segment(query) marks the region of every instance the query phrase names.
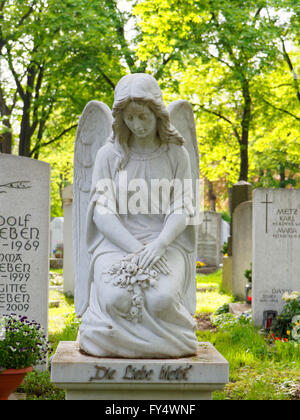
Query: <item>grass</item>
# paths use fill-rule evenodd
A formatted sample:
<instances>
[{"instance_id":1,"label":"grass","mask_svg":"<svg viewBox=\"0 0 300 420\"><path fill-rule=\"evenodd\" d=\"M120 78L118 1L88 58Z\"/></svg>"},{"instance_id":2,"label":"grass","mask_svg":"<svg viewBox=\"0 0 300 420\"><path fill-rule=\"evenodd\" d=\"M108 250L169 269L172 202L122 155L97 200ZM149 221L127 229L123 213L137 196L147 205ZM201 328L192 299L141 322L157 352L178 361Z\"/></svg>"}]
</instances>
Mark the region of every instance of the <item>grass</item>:
<instances>
[{"instance_id":1,"label":"grass","mask_svg":"<svg viewBox=\"0 0 300 420\"><path fill-rule=\"evenodd\" d=\"M197 302L196 313L212 313L219 307L226 303L233 301L233 297L227 294L222 291L222 270L218 270L218 271L208 275L198 274L196 278L197 296Z\"/></svg>"},{"instance_id":2,"label":"grass","mask_svg":"<svg viewBox=\"0 0 300 420\"><path fill-rule=\"evenodd\" d=\"M214 392L214 399L219 400L291 400L300 399L300 346L295 347L290 343L277 342L270 344L259 331L250 324L236 324L229 327L212 330L196 331L199 341L210 341L228 361L230 366L230 381L223 391ZM72 298L66 297L62 292L50 290L50 300L59 300L61 305L57 308L49 308L49 338L55 352L59 341L71 341L76 340L78 326L74 314L74 303ZM212 313L219 307L234 300L233 296L227 294L222 291L222 270L208 275L197 275L197 313ZM27 393L27 399L56 400L64 399L64 392L56 388L50 381L49 372L33 372L25 377L25 382L18 391Z\"/></svg>"},{"instance_id":3,"label":"grass","mask_svg":"<svg viewBox=\"0 0 300 420\"><path fill-rule=\"evenodd\" d=\"M76 340L77 330L70 333L68 318L73 316L74 310L74 299L65 295L61 292L53 290L50 290L49 295L49 301L60 301L59 307L54 307L49 309L49 322L48 326L49 334L49 340L51 344L55 351L59 341L67 341Z\"/></svg>"},{"instance_id":4,"label":"grass","mask_svg":"<svg viewBox=\"0 0 300 420\"><path fill-rule=\"evenodd\" d=\"M226 386L224 391L214 393L214 399L251 400L281 400L300 399L300 347L296 348L290 343L286 343L278 342L274 345L270 345L258 331L251 325L244 326L235 326L226 331L208 332L198 332L197 334L199 341L208 341L212 342L220 353L226 358L229 363L230 369L230 382Z\"/></svg>"}]
</instances>

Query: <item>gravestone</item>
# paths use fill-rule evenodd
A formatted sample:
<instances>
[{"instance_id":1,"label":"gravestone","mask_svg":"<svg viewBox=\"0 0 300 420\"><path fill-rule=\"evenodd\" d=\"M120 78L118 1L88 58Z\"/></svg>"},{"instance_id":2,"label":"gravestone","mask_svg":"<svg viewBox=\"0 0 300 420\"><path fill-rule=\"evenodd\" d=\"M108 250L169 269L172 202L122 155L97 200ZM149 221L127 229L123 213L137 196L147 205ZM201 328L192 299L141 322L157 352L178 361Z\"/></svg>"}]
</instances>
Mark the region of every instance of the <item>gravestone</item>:
<instances>
[{"instance_id":1,"label":"gravestone","mask_svg":"<svg viewBox=\"0 0 300 420\"><path fill-rule=\"evenodd\" d=\"M247 283L247 280L244 275L246 269L250 269L252 261L252 201L248 201L238 205L235 209L233 216L233 233L232 266L232 290L233 294L241 299L246 299L245 287Z\"/></svg>"},{"instance_id":2,"label":"gravestone","mask_svg":"<svg viewBox=\"0 0 300 420\"><path fill-rule=\"evenodd\" d=\"M230 212L231 216L230 231L230 235L228 238L228 247L227 252L228 256L224 257L223 260L222 286L226 291L232 292L233 284L232 272L233 268L232 254L233 244L234 239L233 236L233 217L235 209L238 205L244 202L252 200L252 185L249 183L244 181L240 181L232 186L229 192L230 200Z\"/></svg>"},{"instance_id":3,"label":"gravestone","mask_svg":"<svg viewBox=\"0 0 300 420\"><path fill-rule=\"evenodd\" d=\"M64 289L64 293L74 296L75 283L74 262L74 256L72 234L72 215L73 193L73 185L67 185L63 190L62 195L64 215L64 228L63 232L64 242L64 253L63 270L64 280L63 285Z\"/></svg>"},{"instance_id":4,"label":"gravestone","mask_svg":"<svg viewBox=\"0 0 300 420\"><path fill-rule=\"evenodd\" d=\"M63 234L64 218L62 217L56 217L51 221L50 226L50 252L53 257L55 256L55 251L58 245L63 245Z\"/></svg>"},{"instance_id":5,"label":"gravestone","mask_svg":"<svg viewBox=\"0 0 300 420\"><path fill-rule=\"evenodd\" d=\"M228 242L228 239L230 235L230 224L223 219L221 219L221 237L220 235L221 243L221 249L222 249L224 244Z\"/></svg>"},{"instance_id":6,"label":"gravestone","mask_svg":"<svg viewBox=\"0 0 300 420\"><path fill-rule=\"evenodd\" d=\"M232 293L232 257L230 256L224 256L222 261L223 265L222 274L222 289L228 293Z\"/></svg>"},{"instance_id":7,"label":"gravestone","mask_svg":"<svg viewBox=\"0 0 300 420\"><path fill-rule=\"evenodd\" d=\"M285 292L300 291L300 281L299 277L300 267L300 189L258 189L254 192L253 215L253 317L254 325L270 328L273 318L282 310L284 303L282 296Z\"/></svg>"},{"instance_id":8,"label":"gravestone","mask_svg":"<svg viewBox=\"0 0 300 420\"><path fill-rule=\"evenodd\" d=\"M0 285L0 316L13 314L27 316L29 320L34 320L40 323L47 332L48 314L48 286L49 264L49 226L50 204L50 168L48 164L40 161L10 155L0 154Z\"/></svg>"},{"instance_id":9,"label":"gravestone","mask_svg":"<svg viewBox=\"0 0 300 420\"><path fill-rule=\"evenodd\" d=\"M207 266L218 267L221 261L221 214L211 211L205 211L200 219L202 221L199 225L197 255L199 260L203 261Z\"/></svg>"},{"instance_id":10,"label":"gravestone","mask_svg":"<svg viewBox=\"0 0 300 420\"><path fill-rule=\"evenodd\" d=\"M249 183L245 181L240 181L232 186L230 197L231 197L230 204L231 218L230 231L230 235L228 239L228 255L231 256L232 254L232 243L234 239L233 238L233 215L236 207L243 202L250 201L251 201L252 197L252 185Z\"/></svg>"}]
</instances>

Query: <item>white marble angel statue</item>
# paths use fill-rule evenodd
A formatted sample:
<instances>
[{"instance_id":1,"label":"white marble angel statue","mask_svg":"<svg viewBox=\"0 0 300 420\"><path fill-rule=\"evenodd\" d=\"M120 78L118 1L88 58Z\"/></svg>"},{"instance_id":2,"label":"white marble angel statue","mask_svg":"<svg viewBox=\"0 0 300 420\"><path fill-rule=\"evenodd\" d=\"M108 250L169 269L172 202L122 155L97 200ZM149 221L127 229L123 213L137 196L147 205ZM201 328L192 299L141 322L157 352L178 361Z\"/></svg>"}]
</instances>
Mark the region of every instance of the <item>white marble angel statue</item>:
<instances>
[{"instance_id":1,"label":"white marble angel statue","mask_svg":"<svg viewBox=\"0 0 300 420\"><path fill-rule=\"evenodd\" d=\"M148 358L176 358L195 354L197 350L194 315L196 300L195 278L196 242L196 225L190 222L195 216L196 203L194 182L198 176L199 161L194 118L191 105L186 101L175 101L166 109L157 80L147 74L134 74L123 77L116 87L112 112L105 104L95 101L89 103L81 116L76 139L74 169L74 235L76 284L75 289L75 304L77 315L82 317L79 338L80 349L87 354L103 357Z\"/></svg>"}]
</instances>

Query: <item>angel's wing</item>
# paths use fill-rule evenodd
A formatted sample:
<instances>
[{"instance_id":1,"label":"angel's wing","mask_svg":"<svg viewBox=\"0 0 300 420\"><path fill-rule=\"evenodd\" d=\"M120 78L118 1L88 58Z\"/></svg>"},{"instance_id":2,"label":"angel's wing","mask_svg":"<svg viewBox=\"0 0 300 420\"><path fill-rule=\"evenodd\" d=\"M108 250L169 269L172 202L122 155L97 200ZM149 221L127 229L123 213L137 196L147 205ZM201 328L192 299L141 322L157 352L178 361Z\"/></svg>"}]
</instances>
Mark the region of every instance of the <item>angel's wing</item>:
<instances>
[{"instance_id":1,"label":"angel's wing","mask_svg":"<svg viewBox=\"0 0 300 420\"><path fill-rule=\"evenodd\" d=\"M195 122L193 110L192 105L188 101L184 100L177 100L168 105L167 109L170 115L171 124L176 128L183 137L185 141L184 145L187 150L189 154L191 166L192 178L193 182L194 202L194 208L198 215L200 203L199 195L198 186L197 180L199 179L199 153L197 139Z\"/></svg>"},{"instance_id":2,"label":"angel's wing","mask_svg":"<svg viewBox=\"0 0 300 420\"><path fill-rule=\"evenodd\" d=\"M194 252L191 253L189 257L190 261L190 276L191 280L196 278L197 243L198 231L198 226L197 226L200 207L199 186L198 179L199 181L199 155L194 115L192 106L187 100L177 100L170 104L167 108L170 115L171 124L178 130L185 140L185 144L184 145L189 154L191 166L191 172L193 185L195 217L193 221L193 225L188 228L193 231L194 241ZM195 280L192 280L188 285L184 295L184 302L192 314L195 313L196 305Z\"/></svg>"},{"instance_id":3,"label":"angel's wing","mask_svg":"<svg viewBox=\"0 0 300 420\"><path fill-rule=\"evenodd\" d=\"M86 106L80 118L76 136L74 157L73 210L73 239L74 253L75 275L75 309L78 316L82 315L82 310L86 305L89 294L89 284L88 279L89 273L90 257L88 253L85 239L86 225L86 218L94 164L95 158L98 151L110 137L112 129L112 118L111 111L107 105L98 101L91 101Z\"/></svg>"}]
</instances>

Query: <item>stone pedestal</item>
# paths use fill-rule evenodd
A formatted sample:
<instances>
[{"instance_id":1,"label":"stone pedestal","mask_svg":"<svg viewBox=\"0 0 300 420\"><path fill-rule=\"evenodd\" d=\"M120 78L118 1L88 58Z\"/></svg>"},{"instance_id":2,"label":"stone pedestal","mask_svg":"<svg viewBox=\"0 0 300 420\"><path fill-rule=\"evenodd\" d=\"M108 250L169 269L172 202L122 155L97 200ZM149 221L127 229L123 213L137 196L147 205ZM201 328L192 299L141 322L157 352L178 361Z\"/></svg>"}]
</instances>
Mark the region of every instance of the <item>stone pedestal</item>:
<instances>
[{"instance_id":1,"label":"stone pedestal","mask_svg":"<svg viewBox=\"0 0 300 420\"><path fill-rule=\"evenodd\" d=\"M133 359L101 358L89 356L79 352L78 342L61 342L52 360L51 369L51 380L58 387L66 390L66 400L182 400L201 400L212 399L213 391L222 389L229 380L229 364L214 347L211 343L199 343L199 348L197 356L177 359Z\"/></svg>"},{"instance_id":2,"label":"stone pedestal","mask_svg":"<svg viewBox=\"0 0 300 420\"><path fill-rule=\"evenodd\" d=\"M223 264L222 283L222 288L228 293L232 293L232 256L224 256L223 259Z\"/></svg>"}]
</instances>

